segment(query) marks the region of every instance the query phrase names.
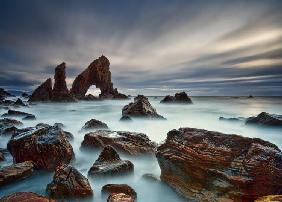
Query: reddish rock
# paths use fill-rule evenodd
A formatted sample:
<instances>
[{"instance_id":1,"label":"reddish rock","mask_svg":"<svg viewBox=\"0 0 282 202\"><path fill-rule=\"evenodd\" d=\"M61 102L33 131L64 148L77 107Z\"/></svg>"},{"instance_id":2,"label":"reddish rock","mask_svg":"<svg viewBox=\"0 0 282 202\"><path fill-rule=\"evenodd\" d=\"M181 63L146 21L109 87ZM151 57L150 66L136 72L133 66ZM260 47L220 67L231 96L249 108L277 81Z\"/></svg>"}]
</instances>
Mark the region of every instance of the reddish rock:
<instances>
[{"instance_id":1,"label":"reddish rock","mask_svg":"<svg viewBox=\"0 0 282 202\"><path fill-rule=\"evenodd\" d=\"M281 193L282 181L282 153L277 146L257 138L249 138L236 135L227 135L221 133L191 128L182 128L178 130L173 130L168 133L165 143L158 147L156 155L161 169L161 179L189 199L195 199L201 201L238 201L250 202L259 197L271 194L277 194Z\"/></svg>"},{"instance_id":2,"label":"reddish rock","mask_svg":"<svg viewBox=\"0 0 282 202\"><path fill-rule=\"evenodd\" d=\"M256 124L270 126L282 126L282 115L271 114L264 112L261 113L255 117L250 117L246 120L246 124Z\"/></svg>"},{"instance_id":3,"label":"reddish rock","mask_svg":"<svg viewBox=\"0 0 282 202\"><path fill-rule=\"evenodd\" d=\"M192 104L192 101L190 97L184 92L179 92L181 93L177 93L173 96L167 95L167 97L166 95L164 99L159 102L163 103L175 103L188 104Z\"/></svg>"},{"instance_id":4,"label":"reddish rock","mask_svg":"<svg viewBox=\"0 0 282 202\"><path fill-rule=\"evenodd\" d=\"M282 200L282 195L271 195L267 196L261 197L254 201L257 202L281 202Z\"/></svg>"},{"instance_id":5,"label":"reddish rock","mask_svg":"<svg viewBox=\"0 0 282 202\"><path fill-rule=\"evenodd\" d=\"M153 108L148 99L148 98L142 95L138 95L138 96L134 98L134 103L130 103L122 108L122 115L125 116L133 117L150 118L161 119L165 119L164 117L160 115L156 112L155 108Z\"/></svg>"},{"instance_id":6,"label":"reddish rock","mask_svg":"<svg viewBox=\"0 0 282 202\"><path fill-rule=\"evenodd\" d=\"M65 71L66 65L65 67L65 63L62 63L56 67L55 70L55 74L54 79L55 81L54 86L52 91L53 95L52 97L52 101L59 102L71 102L75 101L75 100L70 93L67 87L65 79L66 79Z\"/></svg>"},{"instance_id":7,"label":"reddish rock","mask_svg":"<svg viewBox=\"0 0 282 202\"><path fill-rule=\"evenodd\" d=\"M31 192L16 192L4 197L0 198L0 202L56 202L55 200L46 198L35 193Z\"/></svg>"},{"instance_id":8,"label":"reddish rock","mask_svg":"<svg viewBox=\"0 0 282 202\"><path fill-rule=\"evenodd\" d=\"M52 98L52 82L51 78L48 78L45 82L40 85L32 94L29 99L30 102L43 101L50 101Z\"/></svg>"},{"instance_id":9,"label":"reddish rock","mask_svg":"<svg viewBox=\"0 0 282 202\"><path fill-rule=\"evenodd\" d=\"M95 119L90 119L92 120L87 121L83 127L82 128L83 130L96 129L108 129L108 127L106 123L100 121Z\"/></svg>"},{"instance_id":10,"label":"reddish rock","mask_svg":"<svg viewBox=\"0 0 282 202\"><path fill-rule=\"evenodd\" d=\"M145 134L141 133L132 132L118 131L113 131L97 130L99 131L92 132L85 135L82 144L81 143L82 148L97 149L103 148L108 145L112 146L114 148L120 152L121 152L132 155L145 154L153 154L155 151L156 146Z\"/></svg>"},{"instance_id":11,"label":"reddish rock","mask_svg":"<svg viewBox=\"0 0 282 202\"><path fill-rule=\"evenodd\" d=\"M31 161L27 161L22 163L17 163L0 169L0 186L8 184L18 180L21 179L25 178L33 174L33 164Z\"/></svg>"},{"instance_id":12,"label":"reddish rock","mask_svg":"<svg viewBox=\"0 0 282 202\"><path fill-rule=\"evenodd\" d=\"M118 194L113 194L108 197L107 202L135 202L135 200L130 196L126 194L122 193L116 193Z\"/></svg>"},{"instance_id":13,"label":"reddish rock","mask_svg":"<svg viewBox=\"0 0 282 202\"><path fill-rule=\"evenodd\" d=\"M133 172L134 168L134 166L130 161L126 160L121 160L121 159L116 151L110 146L106 146L100 154L98 158L95 162L90 169L88 173L90 175L113 175L122 174L126 173Z\"/></svg>"},{"instance_id":14,"label":"reddish rock","mask_svg":"<svg viewBox=\"0 0 282 202\"><path fill-rule=\"evenodd\" d=\"M122 98L123 96L127 98L125 95L118 93L117 89L113 89L113 84L111 80L111 73L109 68L110 64L109 60L104 56L102 56L92 62L81 74L77 76L72 85L71 93L77 98L80 99L84 99L85 95L90 87L90 86L94 85L101 90L100 98Z\"/></svg>"},{"instance_id":15,"label":"reddish rock","mask_svg":"<svg viewBox=\"0 0 282 202\"><path fill-rule=\"evenodd\" d=\"M104 185L101 190L104 195L110 195L119 193L123 193L130 196L134 199L138 198L137 197L137 194L133 188L126 184L106 184L108 185Z\"/></svg>"},{"instance_id":16,"label":"reddish rock","mask_svg":"<svg viewBox=\"0 0 282 202\"><path fill-rule=\"evenodd\" d=\"M69 165L63 165L61 166L56 168L55 174L51 183L47 185L47 192L51 197L58 198L71 198L76 197L74 198L83 197L88 197L93 195L93 192L91 187L87 178L83 176L80 172L71 166Z\"/></svg>"},{"instance_id":17,"label":"reddish rock","mask_svg":"<svg viewBox=\"0 0 282 202\"><path fill-rule=\"evenodd\" d=\"M68 164L74 157L74 155L72 147L67 139L67 137L64 132L60 129L56 127L45 128L33 129L27 132L12 137L7 146L8 149L12 155L15 163L16 162L33 161L36 169L46 169L53 170L58 166L64 164Z\"/></svg>"}]
</instances>

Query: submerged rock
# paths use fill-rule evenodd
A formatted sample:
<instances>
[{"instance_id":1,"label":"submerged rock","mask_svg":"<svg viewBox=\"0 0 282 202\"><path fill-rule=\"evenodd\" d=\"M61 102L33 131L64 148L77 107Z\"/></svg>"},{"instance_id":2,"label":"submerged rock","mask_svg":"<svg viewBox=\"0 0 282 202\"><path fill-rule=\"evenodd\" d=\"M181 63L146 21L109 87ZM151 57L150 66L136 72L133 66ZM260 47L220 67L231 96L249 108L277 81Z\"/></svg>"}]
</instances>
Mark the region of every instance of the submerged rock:
<instances>
[{"instance_id":1,"label":"submerged rock","mask_svg":"<svg viewBox=\"0 0 282 202\"><path fill-rule=\"evenodd\" d=\"M65 79L66 79L65 70L66 67L64 62L63 62L55 68L55 74L54 79L55 81L54 86L52 92L52 101L59 102L71 102L75 101L74 97L72 96L67 87Z\"/></svg>"},{"instance_id":2,"label":"submerged rock","mask_svg":"<svg viewBox=\"0 0 282 202\"><path fill-rule=\"evenodd\" d=\"M82 148L97 149L102 148L108 145L112 146L112 147L121 152L132 155L145 154L152 154L155 152L156 144L149 139L145 134L141 133L121 131L115 131L97 130L99 131L92 132L85 135L82 144L81 143Z\"/></svg>"},{"instance_id":3,"label":"submerged rock","mask_svg":"<svg viewBox=\"0 0 282 202\"><path fill-rule=\"evenodd\" d=\"M113 175L122 174L126 173L133 172L134 168L134 166L130 161L126 160L121 160L121 159L116 151L110 146L106 146L100 154L98 158L94 163L90 169L88 173L90 175Z\"/></svg>"},{"instance_id":4,"label":"submerged rock","mask_svg":"<svg viewBox=\"0 0 282 202\"><path fill-rule=\"evenodd\" d=\"M282 126L282 115L271 114L264 112L261 113L255 117L251 117L247 118L246 123L247 124L256 124L272 126Z\"/></svg>"},{"instance_id":5,"label":"submerged rock","mask_svg":"<svg viewBox=\"0 0 282 202\"><path fill-rule=\"evenodd\" d=\"M87 121L83 127L82 128L83 130L98 129L108 129L108 127L106 123L100 121L95 119L90 119L92 120Z\"/></svg>"},{"instance_id":6,"label":"submerged rock","mask_svg":"<svg viewBox=\"0 0 282 202\"><path fill-rule=\"evenodd\" d=\"M126 184L108 184L103 186L101 192L102 190L103 195L110 195L119 193L123 193L130 196L134 199L138 198L137 197L137 194L133 188Z\"/></svg>"},{"instance_id":7,"label":"submerged rock","mask_svg":"<svg viewBox=\"0 0 282 202\"><path fill-rule=\"evenodd\" d=\"M113 194L112 194L108 197L107 202L135 202L135 200L133 199L134 198L126 194L122 193L115 193Z\"/></svg>"},{"instance_id":8,"label":"submerged rock","mask_svg":"<svg viewBox=\"0 0 282 202\"><path fill-rule=\"evenodd\" d=\"M242 117L235 118L237 117L225 118L227 117L225 117L219 117L219 120L226 121L243 121L246 119Z\"/></svg>"},{"instance_id":9,"label":"submerged rock","mask_svg":"<svg viewBox=\"0 0 282 202\"><path fill-rule=\"evenodd\" d=\"M16 106L27 106L19 97L14 104Z\"/></svg>"},{"instance_id":10,"label":"submerged rock","mask_svg":"<svg viewBox=\"0 0 282 202\"><path fill-rule=\"evenodd\" d=\"M45 128L34 129L24 133L18 135L11 138L7 145L8 149L12 155L15 163L16 162L33 161L36 169L46 169L53 170L58 166L64 164L68 164L74 157L73 149L69 142L65 133L61 129L54 127L49 127Z\"/></svg>"},{"instance_id":11,"label":"submerged rock","mask_svg":"<svg viewBox=\"0 0 282 202\"><path fill-rule=\"evenodd\" d=\"M25 178L33 174L33 164L31 161L27 161L22 163L17 163L0 169L0 186L8 184L18 180L21 179Z\"/></svg>"},{"instance_id":12,"label":"submerged rock","mask_svg":"<svg viewBox=\"0 0 282 202\"><path fill-rule=\"evenodd\" d=\"M30 102L45 101L50 101L52 98L53 93L52 92L52 82L51 78L48 78L45 82L40 85L32 94L29 99Z\"/></svg>"},{"instance_id":13,"label":"submerged rock","mask_svg":"<svg viewBox=\"0 0 282 202\"><path fill-rule=\"evenodd\" d=\"M61 166L56 168L55 174L51 183L47 185L47 192L51 197L58 198L69 198L76 197L74 198L81 197L88 197L93 195L93 192L91 187L87 178L83 176L80 172L71 166L69 165L63 165Z\"/></svg>"},{"instance_id":14,"label":"submerged rock","mask_svg":"<svg viewBox=\"0 0 282 202\"><path fill-rule=\"evenodd\" d=\"M31 192L18 192L5 196L1 198L0 197L0 202L56 202L55 200L46 198L35 193Z\"/></svg>"},{"instance_id":15,"label":"submerged rock","mask_svg":"<svg viewBox=\"0 0 282 202\"><path fill-rule=\"evenodd\" d=\"M8 110L8 112L3 114L2 117L21 117L32 116L32 114L31 114L24 112L13 110Z\"/></svg>"},{"instance_id":16,"label":"submerged rock","mask_svg":"<svg viewBox=\"0 0 282 202\"><path fill-rule=\"evenodd\" d=\"M83 99L83 100L90 101L95 101L102 100L100 98L95 96L91 94L86 95Z\"/></svg>"},{"instance_id":17,"label":"submerged rock","mask_svg":"<svg viewBox=\"0 0 282 202\"><path fill-rule=\"evenodd\" d=\"M153 108L148 99L148 98L142 95L138 95L138 96L134 98L134 103L129 103L128 105L124 106L122 110L122 114L123 116L147 118L164 119L165 119L164 117L160 115L156 112L155 108Z\"/></svg>"},{"instance_id":18,"label":"submerged rock","mask_svg":"<svg viewBox=\"0 0 282 202\"><path fill-rule=\"evenodd\" d=\"M36 120L36 119L35 115L30 114L30 115L25 116L22 120Z\"/></svg>"},{"instance_id":19,"label":"submerged rock","mask_svg":"<svg viewBox=\"0 0 282 202\"><path fill-rule=\"evenodd\" d=\"M177 93L173 96L168 95L164 97L164 99L159 102L161 103L177 103L188 104L192 104L192 101L190 97L184 92L179 92L181 93Z\"/></svg>"},{"instance_id":20,"label":"submerged rock","mask_svg":"<svg viewBox=\"0 0 282 202\"><path fill-rule=\"evenodd\" d=\"M121 117L120 120L121 121L132 121L132 118L131 120L130 116L125 115Z\"/></svg>"},{"instance_id":21,"label":"submerged rock","mask_svg":"<svg viewBox=\"0 0 282 202\"><path fill-rule=\"evenodd\" d=\"M160 178L157 176L151 173L145 173L147 174L143 174L142 177L143 178L147 180L153 181L157 182L155 181L160 181Z\"/></svg>"},{"instance_id":22,"label":"submerged rock","mask_svg":"<svg viewBox=\"0 0 282 202\"><path fill-rule=\"evenodd\" d=\"M277 146L257 138L249 138L236 135L226 135L221 133L192 128L182 128L178 130L173 130L168 133L165 143L158 147L156 155L161 169L161 179L187 198L202 201L223 201L227 200L240 201L252 201L258 197L270 194L277 194L281 192L282 180L282 153Z\"/></svg>"}]
</instances>

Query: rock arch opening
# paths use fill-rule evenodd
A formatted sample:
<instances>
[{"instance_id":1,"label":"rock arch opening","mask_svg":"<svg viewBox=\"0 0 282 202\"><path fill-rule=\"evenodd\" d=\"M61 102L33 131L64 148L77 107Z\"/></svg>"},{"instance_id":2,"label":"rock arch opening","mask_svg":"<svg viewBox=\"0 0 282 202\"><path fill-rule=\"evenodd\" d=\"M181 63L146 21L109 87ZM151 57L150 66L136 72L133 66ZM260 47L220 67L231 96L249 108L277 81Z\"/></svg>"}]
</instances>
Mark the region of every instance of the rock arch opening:
<instances>
[{"instance_id":1,"label":"rock arch opening","mask_svg":"<svg viewBox=\"0 0 282 202\"><path fill-rule=\"evenodd\" d=\"M101 95L101 90L94 85L93 85L89 87L85 95L88 96L88 95L92 95L96 97L99 97L100 93Z\"/></svg>"}]
</instances>

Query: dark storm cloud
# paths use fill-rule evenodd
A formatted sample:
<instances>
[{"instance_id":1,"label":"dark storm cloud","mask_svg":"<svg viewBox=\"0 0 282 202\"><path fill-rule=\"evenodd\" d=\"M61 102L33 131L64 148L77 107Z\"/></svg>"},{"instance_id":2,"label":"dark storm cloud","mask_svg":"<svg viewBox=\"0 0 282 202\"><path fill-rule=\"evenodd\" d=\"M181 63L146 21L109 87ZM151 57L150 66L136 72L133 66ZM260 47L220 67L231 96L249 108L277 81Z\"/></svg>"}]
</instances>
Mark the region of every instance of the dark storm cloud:
<instances>
[{"instance_id":1,"label":"dark storm cloud","mask_svg":"<svg viewBox=\"0 0 282 202\"><path fill-rule=\"evenodd\" d=\"M128 0L115 1L115 0L104 1L82 0L84 1L66 0L29 0L25 1L7 0L0 0L0 57L1 85L13 88L33 88L48 77L53 77L54 67L64 61L67 65L68 84L96 58L103 54L110 58L113 80L115 85L127 93L147 92L151 94L158 92L169 92L181 89L189 90L193 93L205 95L210 94L214 95L255 93L260 94L282 95L281 89L282 41L282 28L281 15L282 2L278 0L262 1L234 1L214 0L210 1L198 0L146 0L142 1Z\"/></svg>"}]
</instances>

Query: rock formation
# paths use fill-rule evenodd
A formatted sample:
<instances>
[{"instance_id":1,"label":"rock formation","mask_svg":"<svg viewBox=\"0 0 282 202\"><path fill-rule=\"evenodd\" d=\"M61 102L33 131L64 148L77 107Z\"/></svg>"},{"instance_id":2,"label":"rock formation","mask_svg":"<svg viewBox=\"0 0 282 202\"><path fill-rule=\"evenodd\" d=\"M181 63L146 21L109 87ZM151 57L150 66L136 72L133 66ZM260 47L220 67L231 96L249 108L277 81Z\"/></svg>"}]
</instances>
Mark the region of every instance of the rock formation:
<instances>
[{"instance_id":1,"label":"rock formation","mask_svg":"<svg viewBox=\"0 0 282 202\"><path fill-rule=\"evenodd\" d=\"M110 195L119 193L123 193L130 196L134 199L138 198L137 197L137 194L133 188L126 184L106 184L108 185L104 185L101 190L103 195Z\"/></svg>"},{"instance_id":2,"label":"rock formation","mask_svg":"<svg viewBox=\"0 0 282 202\"><path fill-rule=\"evenodd\" d=\"M40 85L32 94L29 99L30 102L47 101L50 101L52 98L52 82L51 78L48 78L45 82Z\"/></svg>"},{"instance_id":3,"label":"rock formation","mask_svg":"<svg viewBox=\"0 0 282 202\"><path fill-rule=\"evenodd\" d=\"M83 176L80 172L71 166L69 165L63 165L56 168L55 174L51 183L47 185L47 192L49 196L56 198L69 198L76 197L74 198L81 197L88 197L93 195L93 192L87 178Z\"/></svg>"},{"instance_id":4,"label":"rock formation","mask_svg":"<svg viewBox=\"0 0 282 202\"><path fill-rule=\"evenodd\" d=\"M0 136L7 128L16 127L14 126L19 126L23 125L23 123L19 121L14 119L4 118L5 119L0 119Z\"/></svg>"},{"instance_id":5,"label":"rock formation","mask_svg":"<svg viewBox=\"0 0 282 202\"><path fill-rule=\"evenodd\" d=\"M164 99L159 102L163 103L175 103L188 104L192 104L192 101L190 97L188 97L188 95L184 92L179 92L181 93L177 93L173 96L168 95L164 97Z\"/></svg>"},{"instance_id":6,"label":"rock formation","mask_svg":"<svg viewBox=\"0 0 282 202\"><path fill-rule=\"evenodd\" d=\"M106 146L100 154L98 158L94 163L90 169L88 173L90 175L113 175L122 174L126 173L133 172L134 168L134 166L130 161L121 159L116 151L110 146Z\"/></svg>"},{"instance_id":7,"label":"rock formation","mask_svg":"<svg viewBox=\"0 0 282 202\"><path fill-rule=\"evenodd\" d=\"M178 130L173 130L168 133L165 143L158 147L156 155L161 169L161 179L189 199L195 199L199 201L238 201L250 202L259 197L271 194L277 194L281 193L282 181L282 153L277 146L257 138L249 138L236 135L226 135L221 133L191 128L182 128Z\"/></svg>"},{"instance_id":8,"label":"rock formation","mask_svg":"<svg viewBox=\"0 0 282 202\"><path fill-rule=\"evenodd\" d=\"M165 119L163 116L159 115L149 102L148 98L143 95L138 95L138 96L134 98L134 103L130 103L122 108L122 116L136 117L145 118L161 119Z\"/></svg>"},{"instance_id":9,"label":"rock formation","mask_svg":"<svg viewBox=\"0 0 282 202\"><path fill-rule=\"evenodd\" d=\"M112 194L108 197L107 202L135 202L135 200L130 196L126 194L122 193L115 193L113 194Z\"/></svg>"},{"instance_id":10,"label":"rock formation","mask_svg":"<svg viewBox=\"0 0 282 202\"><path fill-rule=\"evenodd\" d=\"M156 146L145 134L141 133L121 131L113 131L97 130L99 131L92 132L85 135L82 144L81 143L82 148L94 149L98 149L103 148L108 145L112 146L112 147L120 152L121 152L132 155L145 154L153 154L155 150Z\"/></svg>"},{"instance_id":11,"label":"rock formation","mask_svg":"<svg viewBox=\"0 0 282 202\"><path fill-rule=\"evenodd\" d=\"M44 169L53 170L58 166L63 164L67 164L74 158L74 154L73 149L66 136L63 130L56 127L48 127L36 129L36 128L27 132L12 137L8 143L7 147L12 155L15 162L33 161L36 169Z\"/></svg>"},{"instance_id":12,"label":"rock formation","mask_svg":"<svg viewBox=\"0 0 282 202\"><path fill-rule=\"evenodd\" d=\"M49 199L32 192L16 192L4 197L0 198L0 202L56 202L55 200Z\"/></svg>"},{"instance_id":13,"label":"rock formation","mask_svg":"<svg viewBox=\"0 0 282 202\"><path fill-rule=\"evenodd\" d=\"M82 128L83 130L98 129L108 129L108 128L107 124L95 119L90 119L92 120L87 121L83 127Z\"/></svg>"},{"instance_id":14,"label":"rock formation","mask_svg":"<svg viewBox=\"0 0 282 202\"><path fill-rule=\"evenodd\" d=\"M65 69L66 67L64 62L63 62L55 68L55 74L54 79L55 81L54 86L52 92L52 101L59 102L71 102L75 101L75 100L68 90L66 83L66 76Z\"/></svg>"},{"instance_id":15,"label":"rock formation","mask_svg":"<svg viewBox=\"0 0 282 202\"><path fill-rule=\"evenodd\" d=\"M25 161L27 162L13 164L11 165L0 169L0 186L5 185L18 180L21 179L25 178L33 174L33 163L30 161Z\"/></svg>"},{"instance_id":16,"label":"rock formation","mask_svg":"<svg viewBox=\"0 0 282 202\"><path fill-rule=\"evenodd\" d=\"M271 126L282 126L282 115L271 114L264 112L261 113L255 117L251 117L247 118L246 123L247 124L257 124Z\"/></svg>"}]
</instances>

